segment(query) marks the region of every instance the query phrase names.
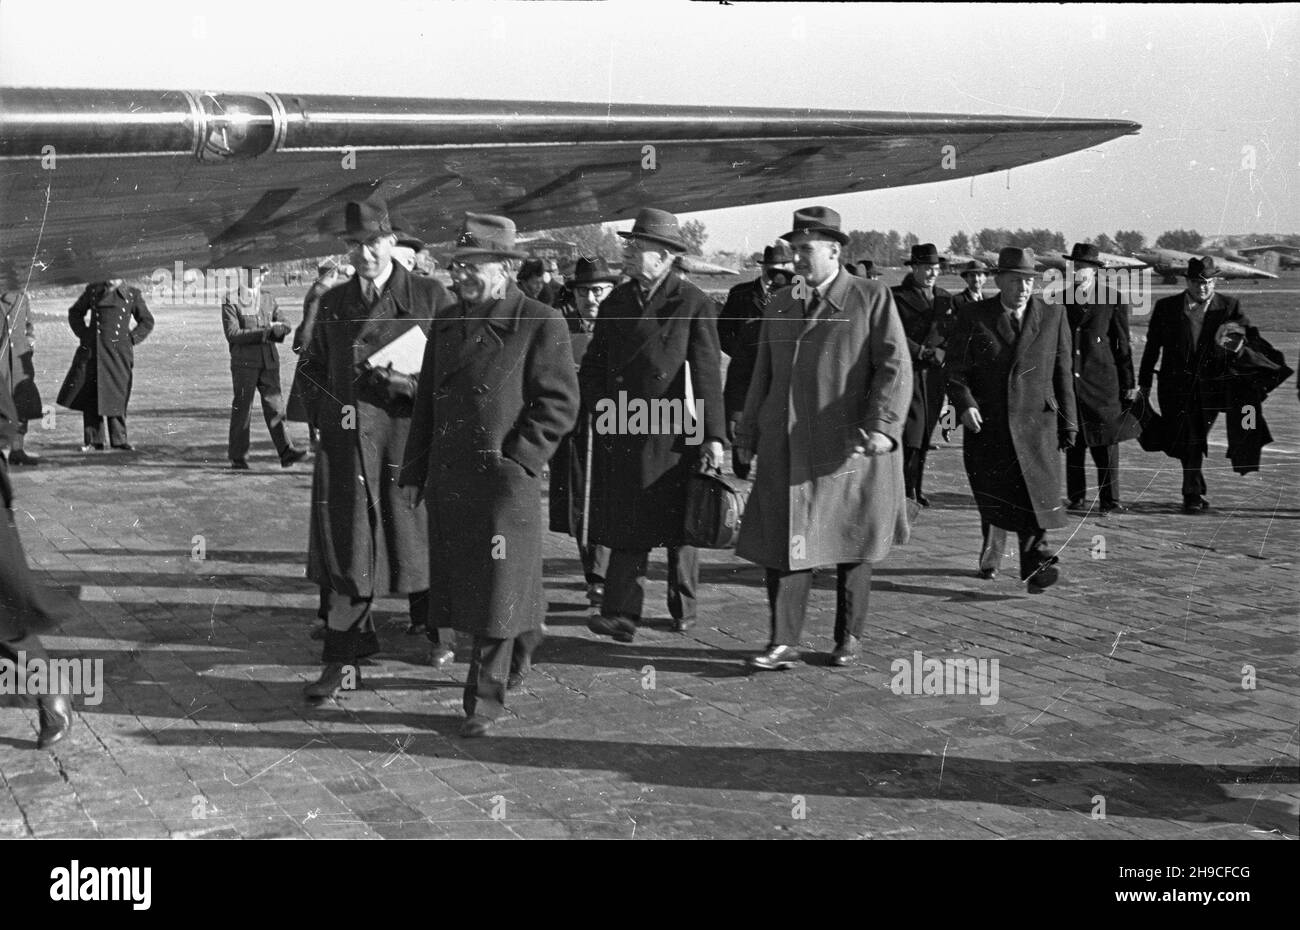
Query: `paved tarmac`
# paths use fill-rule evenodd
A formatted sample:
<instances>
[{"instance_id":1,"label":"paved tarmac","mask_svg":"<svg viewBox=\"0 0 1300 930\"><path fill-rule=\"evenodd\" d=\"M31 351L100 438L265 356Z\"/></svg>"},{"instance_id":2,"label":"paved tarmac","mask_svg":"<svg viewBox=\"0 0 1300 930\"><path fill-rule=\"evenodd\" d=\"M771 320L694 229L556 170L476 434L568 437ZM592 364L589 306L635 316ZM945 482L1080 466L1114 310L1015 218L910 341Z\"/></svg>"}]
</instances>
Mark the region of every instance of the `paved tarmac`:
<instances>
[{"instance_id":1,"label":"paved tarmac","mask_svg":"<svg viewBox=\"0 0 1300 930\"><path fill-rule=\"evenodd\" d=\"M464 659L440 672L421 664L421 641L405 636L404 601L385 601L379 616L385 651L363 670L367 687L316 710L299 693L318 671L319 644L308 639L317 597L303 572L311 464L281 471L256 409L250 472L231 473L224 453L231 382L217 308L157 307L157 331L139 348L129 425L136 454L79 453L80 416L63 410L29 442L46 464L15 471L18 527L39 577L79 598L77 619L47 641L58 654L103 660L102 703L77 699L74 739L51 752L35 751L36 711L9 697L0 713L0 837L382 837L1295 838L1300 798L1298 766L1297 551L1300 534L1300 418L1293 379L1263 408L1276 438L1256 476L1235 476L1224 457L1222 424L1207 468L1211 513L1181 515L1177 461L1124 445L1122 491L1133 510L1115 517L1089 516L1048 538L1062 548L1063 582L1035 596L1007 575L988 583L974 577L980 532L956 440L931 454L926 486L931 501L906 544L877 566L863 663L855 669L829 669L834 577L818 577L807 628L807 663L788 672L749 676L742 664L768 637L762 570L723 551L704 554L700 626L684 635L668 631L662 553L657 558L647 604L652 619L633 644L616 644L591 632L573 541L551 534L546 549L549 636L534 671L490 739L459 740ZM893 662L911 663L918 651L924 658L998 660L996 704L972 694L895 693ZM43 300L36 360L41 391L52 403L75 343L60 318L70 300ZM1278 344L1294 359L1297 336Z\"/></svg>"}]
</instances>

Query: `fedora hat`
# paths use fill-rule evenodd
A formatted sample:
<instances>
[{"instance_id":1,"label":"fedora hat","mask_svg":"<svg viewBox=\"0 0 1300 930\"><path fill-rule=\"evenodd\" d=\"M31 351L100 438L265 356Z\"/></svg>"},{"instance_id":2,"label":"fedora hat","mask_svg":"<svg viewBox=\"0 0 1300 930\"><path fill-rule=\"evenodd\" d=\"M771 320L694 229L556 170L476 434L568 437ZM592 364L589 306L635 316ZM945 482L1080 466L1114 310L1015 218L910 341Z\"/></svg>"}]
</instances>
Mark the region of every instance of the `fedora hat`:
<instances>
[{"instance_id":1,"label":"fedora hat","mask_svg":"<svg viewBox=\"0 0 1300 930\"><path fill-rule=\"evenodd\" d=\"M991 270L987 263L979 259L973 259L956 268L958 274L964 277L968 274L975 273L983 273L987 274Z\"/></svg>"},{"instance_id":2,"label":"fedora hat","mask_svg":"<svg viewBox=\"0 0 1300 930\"><path fill-rule=\"evenodd\" d=\"M528 258L528 254L515 249L516 227L513 221L505 217L467 212L451 258L456 261L471 259L507 259L524 260Z\"/></svg>"},{"instance_id":3,"label":"fedora hat","mask_svg":"<svg viewBox=\"0 0 1300 930\"><path fill-rule=\"evenodd\" d=\"M545 265L541 259L531 258L524 261L521 266L517 275L518 280L522 281L534 277L542 277L545 273Z\"/></svg>"},{"instance_id":4,"label":"fedora hat","mask_svg":"<svg viewBox=\"0 0 1300 930\"><path fill-rule=\"evenodd\" d=\"M795 211L793 221L793 230L779 237L783 240L790 241L802 234L820 234L828 237L843 245L848 243L850 237L841 230L841 218L837 211L821 206L810 206Z\"/></svg>"},{"instance_id":5,"label":"fedora hat","mask_svg":"<svg viewBox=\"0 0 1300 930\"><path fill-rule=\"evenodd\" d=\"M362 201L349 201L345 207L345 224L343 236L353 238L367 238L379 235L389 235L397 232L387 204L382 198L375 196Z\"/></svg>"},{"instance_id":6,"label":"fedora hat","mask_svg":"<svg viewBox=\"0 0 1300 930\"><path fill-rule=\"evenodd\" d=\"M998 257L997 273L1007 272L1030 276L1037 275L1035 257L1032 249L1013 247L1007 247L1000 250Z\"/></svg>"},{"instance_id":7,"label":"fedora hat","mask_svg":"<svg viewBox=\"0 0 1300 930\"><path fill-rule=\"evenodd\" d=\"M873 260L862 260L855 262L851 262L846 266L851 273L869 279L874 279L879 277L880 273L875 267Z\"/></svg>"},{"instance_id":8,"label":"fedora hat","mask_svg":"<svg viewBox=\"0 0 1300 930\"><path fill-rule=\"evenodd\" d=\"M1207 256L1202 258L1192 258L1188 263L1186 278L1192 280L1207 280L1217 277L1222 277L1224 273L1216 264L1214 257Z\"/></svg>"},{"instance_id":9,"label":"fedora hat","mask_svg":"<svg viewBox=\"0 0 1300 930\"><path fill-rule=\"evenodd\" d=\"M1073 244L1068 260L1076 264L1088 264L1104 268L1104 263L1100 256L1100 252L1094 244L1078 242Z\"/></svg>"},{"instance_id":10,"label":"fedora hat","mask_svg":"<svg viewBox=\"0 0 1300 930\"><path fill-rule=\"evenodd\" d=\"M636 238L644 239L664 245L675 251L685 253L688 249L688 245L682 237L676 216L666 211L648 207L640 210L630 231L617 233L619 237L627 239Z\"/></svg>"},{"instance_id":11,"label":"fedora hat","mask_svg":"<svg viewBox=\"0 0 1300 930\"><path fill-rule=\"evenodd\" d=\"M616 284L620 279L620 275L611 272L605 260L599 257L592 259L581 257L577 260L573 276L569 279L569 284L574 287L588 286L605 283Z\"/></svg>"},{"instance_id":12,"label":"fedora hat","mask_svg":"<svg viewBox=\"0 0 1300 930\"><path fill-rule=\"evenodd\" d=\"M778 240L775 244L767 246L763 249L762 257L758 264L764 266L793 263L794 258L793 251L785 240Z\"/></svg>"},{"instance_id":13,"label":"fedora hat","mask_svg":"<svg viewBox=\"0 0 1300 930\"><path fill-rule=\"evenodd\" d=\"M932 265L943 264L944 260L933 243L912 245L910 258L903 263L907 265Z\"/></svg>"}]
</instances>

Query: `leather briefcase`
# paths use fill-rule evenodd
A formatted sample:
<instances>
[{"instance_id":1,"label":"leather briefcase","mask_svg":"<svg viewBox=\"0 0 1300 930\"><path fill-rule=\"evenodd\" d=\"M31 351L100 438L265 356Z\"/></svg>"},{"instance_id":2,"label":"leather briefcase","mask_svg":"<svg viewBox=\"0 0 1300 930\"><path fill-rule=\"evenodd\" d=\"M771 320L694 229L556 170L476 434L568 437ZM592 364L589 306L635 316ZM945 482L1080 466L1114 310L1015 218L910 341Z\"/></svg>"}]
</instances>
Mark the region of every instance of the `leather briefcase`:
<instances>
[{"instance_id":1,"label":"leather briefcase","mask_svg":"<svg viewBox=\"0 0 1300 930\"><path fill-rule=\"evenodd\" d=\"M734 477L723 475L719 469L706 469L695 473L688 479L684 533L684 540L687 545L709 549L734 549L739 534L743 512L750 492L750 483Z\"/></svg>"}]
</instances>

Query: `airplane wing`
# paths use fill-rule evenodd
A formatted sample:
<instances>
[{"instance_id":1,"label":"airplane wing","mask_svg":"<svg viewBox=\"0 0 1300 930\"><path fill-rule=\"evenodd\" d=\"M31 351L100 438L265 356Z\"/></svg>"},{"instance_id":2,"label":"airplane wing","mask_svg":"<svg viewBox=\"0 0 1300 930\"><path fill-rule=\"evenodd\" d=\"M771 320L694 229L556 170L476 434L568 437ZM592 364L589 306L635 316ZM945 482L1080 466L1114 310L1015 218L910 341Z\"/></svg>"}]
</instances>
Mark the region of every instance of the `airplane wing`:
<instances>
[{"instance_id":1,"label":"airplane wing","mask_svg":"<svg viewBox=\"0 0 1300 930\"><path fill-rule=\"evenodd\" d=\"M1269 252L1276 252L1283 255L1300 256L1300 246L1284 245L1267 245L1247 247L1240 247L1232 250L1242 255L1261 254L1265 254Z\"/></svg>"},{"instance_id":2,"label":"airplane wing","mask_svg":"<svg viewBox=\"0 0 1300 930\"><path fill-rule=\"evenodd\" d=\"M1115 120L844 111L554 103L184 91L0 88L0 258L36 284L80 283L112 273L127 276L178 263L205 269L336 253L343 202L379 192L430 242L453 239L465 210L506 214L524 231L624 219L648 203L679 213L877 189L971 176L1054 158L1138 131L1137 123Z\"/></svg>"}]
</instances>

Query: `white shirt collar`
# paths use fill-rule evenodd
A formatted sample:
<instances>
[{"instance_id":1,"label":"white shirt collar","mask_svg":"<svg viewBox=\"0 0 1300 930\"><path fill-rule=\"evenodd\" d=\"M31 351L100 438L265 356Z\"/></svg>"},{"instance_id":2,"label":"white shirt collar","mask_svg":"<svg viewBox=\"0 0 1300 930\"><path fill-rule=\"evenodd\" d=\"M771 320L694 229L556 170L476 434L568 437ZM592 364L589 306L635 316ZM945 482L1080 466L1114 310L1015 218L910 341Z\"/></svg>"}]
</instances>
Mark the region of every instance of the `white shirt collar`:
<instances>
[{"instance_id":1,"label":"white shirt collar","mask_svg":"<svg viewBox=\"0 0 1300 930\"><path fill-rule=\"evenodd\" d=\"M381 295L386 284L393 272L393 267L394 263L390 262L387 268L378 276L368 283L374 289L373 293L377 296Z\"/></svg>"}]
</instances>

